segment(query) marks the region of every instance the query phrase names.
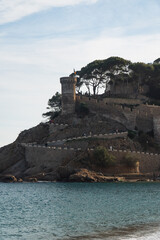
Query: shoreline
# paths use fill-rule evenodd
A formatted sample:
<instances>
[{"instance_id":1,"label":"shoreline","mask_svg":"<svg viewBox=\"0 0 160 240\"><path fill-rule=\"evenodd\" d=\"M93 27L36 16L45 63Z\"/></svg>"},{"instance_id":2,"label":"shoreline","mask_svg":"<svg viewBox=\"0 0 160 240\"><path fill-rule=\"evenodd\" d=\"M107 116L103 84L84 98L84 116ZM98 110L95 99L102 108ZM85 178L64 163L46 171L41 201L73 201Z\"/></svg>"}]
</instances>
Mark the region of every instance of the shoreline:
<instances>
[{"instance_id":1,"label":"shoreline","mask_svg":"<svg viewBox=\"0 0 160 240\"><path fill-rule=\"evenodd\" d=\"M91 184L95 183L99 184L97 183L160 183L160 180L147 179L143 180L137 179L129 179L131 180L116 181L112 180L104 181L94 181L96 182L92 181L64 181L52 180L54 181L50 180L32 180L12 181L13 180L8 181L4 181L0 180L0 183L13 183L17 184L22 183L93 183Z\"/></svg>"},{"instance_id":2,"label":"shoreline","mask_svg":"<svg viewBox=\"0 0 160 240\"><path fill-rule=\"evenodd\" d=\"M101 172L94 171L86 168L72 169L72 171L63 171L67 169L64 169L62 167L61 171L57 171L56 174L52 172L48 173L41 173L33 175L28 176L22 175L17 176L12 174L0 174L0 182L11 183L32 182L32 183L37 182L66 182L64 183L73 182L86 182L95 183L122 182L133 182L131 183L138 182L160 182L160 179L159 174L151 173L141 174L143 173L128 173L110 174L103 171Z\"/></svg>"}]
</instances>

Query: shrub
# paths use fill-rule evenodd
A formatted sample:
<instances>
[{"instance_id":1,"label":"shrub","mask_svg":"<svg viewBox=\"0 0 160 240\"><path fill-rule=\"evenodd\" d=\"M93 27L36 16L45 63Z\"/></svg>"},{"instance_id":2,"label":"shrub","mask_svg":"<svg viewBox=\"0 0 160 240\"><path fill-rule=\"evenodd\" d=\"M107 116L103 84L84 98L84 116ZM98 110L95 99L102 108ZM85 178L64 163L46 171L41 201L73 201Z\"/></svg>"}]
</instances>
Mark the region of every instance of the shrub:
<instances>
[{"instance_id":1,"label":"shrub","mask_svg":"<svg viewBox=\"0 0 160 240\"><path fill-rule=\"evenodd\" d=\"M106 148L101 146L97 147L94 151L93 154L90 159L90 162L95 164L96 165L100 167L110 167L115 165L115 159L113 155L109 154Z\"/></svg>"}]
</instances>

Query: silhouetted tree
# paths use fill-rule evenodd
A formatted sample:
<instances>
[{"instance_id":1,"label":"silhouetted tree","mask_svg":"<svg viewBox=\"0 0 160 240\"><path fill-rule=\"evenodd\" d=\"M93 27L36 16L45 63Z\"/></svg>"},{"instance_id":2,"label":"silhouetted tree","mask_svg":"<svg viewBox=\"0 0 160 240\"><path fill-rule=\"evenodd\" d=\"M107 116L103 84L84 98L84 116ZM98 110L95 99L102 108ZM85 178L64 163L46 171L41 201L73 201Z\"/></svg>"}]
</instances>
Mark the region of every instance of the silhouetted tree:
<instances>
[{"instance_id":1,"label":"silhouetted tree","mask_svg":"<svg viewBox=\"0 0 160 240\"><path fill-rule=\"evenodd\" d=\"M43 117L48 117L50 120L56 118L54 117L58 116L61 111L61 94L57 92L56 93L56 94L52 96L52 98L48 100L48 105L47 109L51 110L47 112L42 114Z\"/></svg>"}]
</instances>

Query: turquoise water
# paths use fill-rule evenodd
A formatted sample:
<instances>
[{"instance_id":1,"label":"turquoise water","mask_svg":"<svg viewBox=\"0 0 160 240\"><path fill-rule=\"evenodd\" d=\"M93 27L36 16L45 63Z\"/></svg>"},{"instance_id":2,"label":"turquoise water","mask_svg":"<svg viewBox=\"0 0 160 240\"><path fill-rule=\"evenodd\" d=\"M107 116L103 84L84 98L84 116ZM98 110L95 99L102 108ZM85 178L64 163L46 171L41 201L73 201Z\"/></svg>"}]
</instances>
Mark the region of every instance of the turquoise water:
<instances>
[{"instance_id":1,"label":"turquoise water","mask_svg":"<svg viewBox=\"0 0 160 240\"><path fill-rule=\"evenodd\" d=\"M36 240L43 239L47 240L70 239L156 239L160 238L160 183L26 183L10 184L0 183L0 240L15 240L19 239L28 240Z\"/></svg>"}]
</instances>

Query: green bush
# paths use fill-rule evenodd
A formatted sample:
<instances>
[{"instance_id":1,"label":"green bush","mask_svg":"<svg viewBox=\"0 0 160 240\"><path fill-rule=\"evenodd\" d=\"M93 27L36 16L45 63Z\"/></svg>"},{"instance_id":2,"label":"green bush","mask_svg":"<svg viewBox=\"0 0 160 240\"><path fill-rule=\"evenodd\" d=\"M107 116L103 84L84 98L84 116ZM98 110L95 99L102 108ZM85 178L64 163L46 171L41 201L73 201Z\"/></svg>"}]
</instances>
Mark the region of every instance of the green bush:
<instances>
[{"instance_id":1,"label":"green bush","mask_svg":"<svg viewBox=\"0 0 160 240\"><path fill-rule=\"evenodd\" d=\"M115 159L113 155L109 154L106 148L101 146L97 147L94 151L93 154L90 159L90 162L95 164L96 166L103 167L110 167L115 165Z\"/></svg>"},{"instance_id":2,"label":"green bush","mask_svg":"<svg viewBox=\"0 0 160 240\"><path fill-rule=\"evenodd\" d=\"M136 167L137 159L134 157L128 154L126 154L123 158L121 163L126 167L129 168L135 168Z\"/></svg>"}]
</instances>

